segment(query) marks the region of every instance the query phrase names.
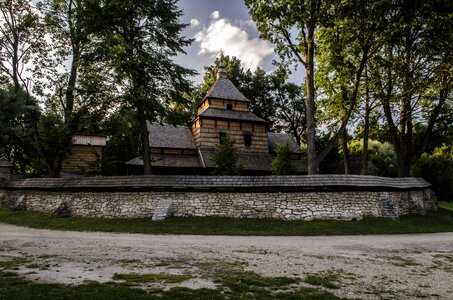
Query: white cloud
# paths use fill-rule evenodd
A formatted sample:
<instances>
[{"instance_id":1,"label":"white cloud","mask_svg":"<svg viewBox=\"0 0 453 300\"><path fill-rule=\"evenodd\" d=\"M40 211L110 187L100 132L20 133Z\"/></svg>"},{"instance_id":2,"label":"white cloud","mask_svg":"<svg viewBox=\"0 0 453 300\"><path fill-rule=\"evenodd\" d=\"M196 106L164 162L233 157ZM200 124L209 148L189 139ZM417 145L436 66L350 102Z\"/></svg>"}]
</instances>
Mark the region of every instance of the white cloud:
<instances>
[{"instance_id":1,"label":"white cloud","mask_svg":"<svg viewBox=\"0 0 453 300\"><path fill-rule=\"evenodd\" d=\"M265 57L273 53L273 47L269 42L256 38L251 38L248 33L239 27L234 25L228 19L217 19L213 18L210 25L206 28L204 28L195 35L195 39L200 45L199 55L206 54L212 54L213 57L217 56L222 50L225 55L238 57L246 67L255 70L262 62Z\"/></svg>"},{"instance_id":2,"label":"white cloud","mask_svg":"<svg viewBox=\"0 0 453 300\"><path fill-rule=\"evenodd\" d=\"M193 27L198 27L200 25L200 21L196 19L191 19L190 22L190 26Z\"/></svg>"},{"instance_id":3,"label":"white cloud","mask_svg":"<svg viewBox=\"0 0 453 300\"><path fill-rule=\"evenodd\" d=\"M210 18L214 20L215 20L219 19L220 15L219 11L215 11L211 13Z\"/></svg>"}]
</instances>

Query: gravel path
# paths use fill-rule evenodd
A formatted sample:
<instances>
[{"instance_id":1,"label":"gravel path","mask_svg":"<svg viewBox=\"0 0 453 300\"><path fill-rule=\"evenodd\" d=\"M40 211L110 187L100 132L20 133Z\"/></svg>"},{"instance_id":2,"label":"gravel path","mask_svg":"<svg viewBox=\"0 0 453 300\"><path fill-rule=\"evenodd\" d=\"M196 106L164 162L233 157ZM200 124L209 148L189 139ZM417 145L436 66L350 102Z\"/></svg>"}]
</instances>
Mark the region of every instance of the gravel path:
<instances>
[{"instance_id":1,"label":"gravel path","mask_svg":"<svg viewBox=\"0 0 453 300\"><path fill-rule=\"evenodd\" d=\"M305 237L241 237L223 236L157 235L69 232L32 229L0 224L0 261L23 258L27 261L16 270L33 280L77 284L89 280L104 282L111 281L114 273L161 273L178 274L190 272L195 274L208 274L214 270L221 271L225 266L258 273L265 276L298 276L303 280L309 273L321 276L336 274L340 289L330 291L340 296L367 299L413 299L419 297L431 299L453 299L453 233L402 235ZM216 288L215 284L207 275L179 284L193 288Z\"/></svg>"}]
</instances>

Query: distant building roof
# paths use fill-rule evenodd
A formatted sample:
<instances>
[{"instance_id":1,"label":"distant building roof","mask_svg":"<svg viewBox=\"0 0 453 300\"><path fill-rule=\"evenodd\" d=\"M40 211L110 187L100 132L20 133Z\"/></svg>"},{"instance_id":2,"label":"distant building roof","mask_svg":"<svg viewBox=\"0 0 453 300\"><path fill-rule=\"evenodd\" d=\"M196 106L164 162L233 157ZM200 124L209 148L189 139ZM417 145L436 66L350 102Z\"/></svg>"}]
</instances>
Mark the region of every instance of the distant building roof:
<instances>
[{"instance_id":1,"label":"distant building roof","mask_svg":"<svg viewBox=\"0 0 453 300\"><path fill-rule=\"evenodd\" d=\"M198 156L192 155L171 155L155 154L151 154L151 165L154 167L164 167L187 168L200 168L201 166ZM127 165L132 165L141 166L143 165L143 161L141 157L137 157L124 163Z\"/></svg>"},{"instance_id":2,"label":"distant building roof","mask_svg":"<svg viewBox=\"0 0 453 300\"><path fill-rule=\"evenodd\" d=\"M2 167L9 168L13 166L10 162L6 160L0 159L0 167Z\"/></svg>"},{"instance_id":3,"label":"distant building roof","mask_svg":"<svg viewBox=\"0 0 453 300\"><path fill-rule=\"evenodd\" d=\"M275 153L275 149L277 145L282 143L289 142L291 149L293 152L298 154L302 153L300 147L298 146L296 141L294 137L288 134L284 133L268 133L269 149L271 153Z\"/></svg>"},{"instance_id":4,"label":"distant building roof","mask_svg":"<svg viewBox=\"0 0 453 300\"><path fill-rule=\"evenodd\" d=\"M105 147L106 145L106 138L105 136L93 135L89 135L77 134L73 136L73 145L84 145L97 146L101 146Z\"/></svg>"},{"instance_id":5,"label":"distant building roof","mask_svg":"<svg viewBox=\"0 0 453 300\"><path fill-rule=\"evenodd\" d=\"M151 147L162 148L187 149L196 149L196 148L191 131L188 126L183 126L161 125L160 124L147 122L148 129L149 135L149 142Z\"/></svg>"},{"instance_id":6,"label":"distant building roof","mask_svg":"<svg viewBox=\"0 0 453 300\"><path fill-rule=\"evenodd\" d=\"M243 95L230 80L226 75L223 68L220 67L217 74L217 80L211 88L207 93L203 100L207 98L212 98L232 100L247 102L251 101Z\"/></svg>"},{"instance_id":7,"label":"distant building roof","mask_svg":"<svg viewBox=\"0 0 453 300\"><path fill-rule=\"evenodd\" d=\"M260 118L251 112L249 111L239 111L219 109L212 108L208 108L203 111L203 112L199 114L199 116L206 117L210 117L218 119L246 121L264 123L268 123L268 122Z\"/></svg>"}]
</instances>

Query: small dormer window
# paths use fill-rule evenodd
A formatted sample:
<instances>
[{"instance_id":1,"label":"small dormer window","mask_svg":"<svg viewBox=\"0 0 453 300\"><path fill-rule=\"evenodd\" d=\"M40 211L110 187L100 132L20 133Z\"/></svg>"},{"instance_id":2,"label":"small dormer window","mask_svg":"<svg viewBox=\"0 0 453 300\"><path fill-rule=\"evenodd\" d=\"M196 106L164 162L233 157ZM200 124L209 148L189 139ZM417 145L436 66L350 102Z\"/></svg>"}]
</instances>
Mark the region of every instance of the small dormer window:
<instances>
[{"instance_id":1,"label":"small dormer window","mask_svg":"<svg viewBox=\"0 0 453 300\"><path fill-rule=\"evenodd\" d=\"M233 105L231 104L227 104L227 110L232 110L233 109Z\"/></svg>"},{"instance_id":2,"label":"small dormer window","mask_svg":"<svg viewBox=\"0 0 453 300\"><path fill-rule=\"evenodd\" d=\"M248 133L247 133L245 134L244 135L244 146L248 148L249 147L251 147L252 141L252 134Z\"/></svg>"}]
</instances>

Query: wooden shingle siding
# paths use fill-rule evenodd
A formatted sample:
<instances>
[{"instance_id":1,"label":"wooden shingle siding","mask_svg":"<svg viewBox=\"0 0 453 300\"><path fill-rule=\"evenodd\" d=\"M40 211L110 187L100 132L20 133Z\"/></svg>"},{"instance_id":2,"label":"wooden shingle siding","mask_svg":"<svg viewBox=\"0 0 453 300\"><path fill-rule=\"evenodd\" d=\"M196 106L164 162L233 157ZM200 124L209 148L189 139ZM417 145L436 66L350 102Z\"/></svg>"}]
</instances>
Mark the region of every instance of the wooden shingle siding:
<instances>
[{"instance_id":1,"label":"wooden shingle siding","mask_svg":"<svg viewBox=\"0 0 453 300\"><path fill-rule=\"evenodd\" d=\"M233 106L233 110L240 111L248 111L249 107L248 108L249 104L246 102L237 101L218 99L210 99L210 103L209 106L210 108L223 109L227 109L227 104L231 104ZM204 109L200 110L201 106L200 105L199 113L208 107L202 105Z\"/></svg>"},{"instance_id":2,"label":"wooden shingle siding","mask_svg":"<svg viewBox=\"0 0 453 300\"><path fill-rule=\"evenodd\" d=\"M252 143L250 147L244 147L244 132L241 130L234 130L223 127L213 128L208 128L202 127L199 131L199 139L198 141L201 149L210 149L214 148L220 144L220 132L225 133L236 141L235 146L239 151L248 152L265 153L269 153L268 142L268 138L267 133L253 133L252 138ZM196 141L197 144L197 138Z\"/></svg>"},{"instance_id":3,"label":"wooden shingle siding","mask_svg":"<svg viewBox=\"0 0 453 300\"><path fill-rule=\"evenodd\" d=\"M84 145L89 146L87 145L96 146L100 146L105 147L106 145L106 137L104 136L90 135L74 135L73 138L73 144L76 145Z\"/></svg>"},{"instance_id":4,"label":"wooden shingle siding","mask_svg":"<svg viewBox=\"0 0 453 300\"><path fill-rule=\"evenodd\" d=\"M69 173L84 173L99 172L100 170L97 164L98 159L100 159L102 155L102 147L95 146L73 145L69 154L67 158L63 161L62 168L62 172Z\"/></svg>"}]
</instances>

